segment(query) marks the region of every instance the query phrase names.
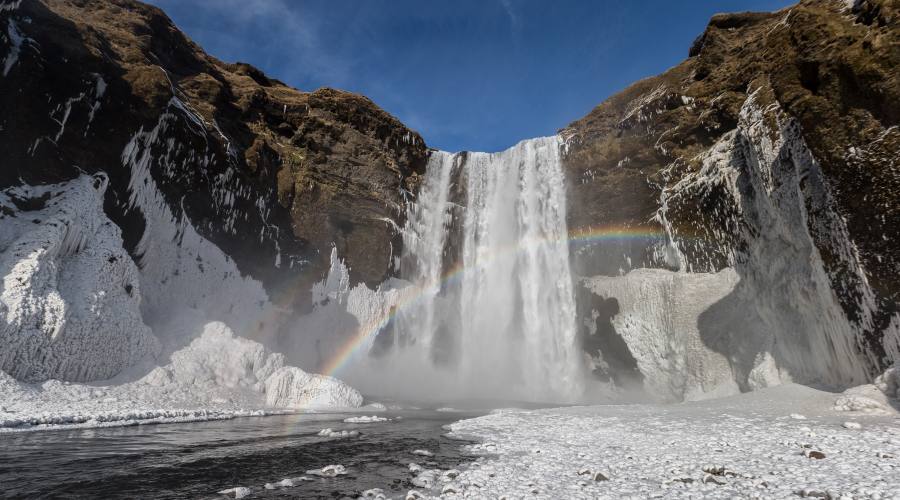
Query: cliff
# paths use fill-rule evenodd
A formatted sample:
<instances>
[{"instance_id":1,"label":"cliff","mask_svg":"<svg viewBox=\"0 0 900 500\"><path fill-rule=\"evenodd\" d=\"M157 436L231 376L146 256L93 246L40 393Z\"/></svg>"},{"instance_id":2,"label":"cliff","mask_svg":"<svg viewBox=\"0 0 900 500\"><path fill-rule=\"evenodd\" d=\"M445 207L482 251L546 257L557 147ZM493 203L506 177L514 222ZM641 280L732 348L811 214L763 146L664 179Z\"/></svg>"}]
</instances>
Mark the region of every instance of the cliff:
<instances>
[{"instance_id":1,"label":"cliff","mask_svg":"<svg viewBox=\"0 0 900 500\"><path fill-rule=\"evenodd\" d=\"M0 148L3 152L0 188L22 182L33 185L61 182L103 170L110 176L104 210L122 230L127 250L140 262L135 249L145 230L147 216L131 203L134 174L123 162L123 152L139 131L158 130L152 141L141 145L153 152L146 167L176 219L184 218L235 261L242 273L263 282L276 301L290 307L306 307L310 285L324 276L333 243L348 263L353 279L375 285L388 276L395 225L402 225L404 193L415 193L417 179L425 165L426 149L421 137L363 96L331 89L301 92L269 77L247 63L227 64L210 56L178 30L160 9L133 1L26 0L2 3L3 76L0 80Z\"/></svg>"},{"instance_id":2,"label":"cliff","mask_svg":"<svg viewBox=\"0 0 900 500\"><path fill-rule=\"evenodd\" d=\"M744 390L754 386L751 373L768 351L792 377L809 382L854 383L881 370L900 357L900 254L895 244L900 234L900 163L900 28L900 3L891 0L839 1L806 0L776 13L717 14L690 48L687 60L660 75L637 82L561 131L571 145L566 160L571 186L569 228L608 226L643 236L612 245L586 244L577 250L575 266L582 275L613 276L643 267L709 273L735 268L739 281L716 309L733 310L711 323L709 312L698 319L699 342L729 358L738 383ZM602 304L588 297L583 307L601 310ZM826 358L817 369L803 358ZM587 337L598 345L609 344L588 332Z\"/></svg>"}]
</instances>

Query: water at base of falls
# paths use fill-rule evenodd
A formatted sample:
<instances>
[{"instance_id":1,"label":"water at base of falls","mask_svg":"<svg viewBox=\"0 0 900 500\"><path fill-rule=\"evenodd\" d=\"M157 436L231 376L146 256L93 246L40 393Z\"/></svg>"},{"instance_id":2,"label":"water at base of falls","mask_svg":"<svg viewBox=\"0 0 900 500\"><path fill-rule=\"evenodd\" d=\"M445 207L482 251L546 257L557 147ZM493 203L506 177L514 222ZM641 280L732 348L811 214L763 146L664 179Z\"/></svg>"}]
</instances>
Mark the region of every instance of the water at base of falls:
<instances>
[{"instance_id":1,"label":"water at base of falls","mask_svg":"<svg viewBox=\"0 0 900 500\"><path fill-rule=\"evenodd\" d=\"M511 398L535 401L571 401L581 397L584 369L576 342L576 312L568 255L565 186L560 160L561 139L554 137L526 140L499 154L433 152L416 203L410 206L404 234L404 254L401 261L401 276L415 287L415 298L397 310L392 324L379 335L381 386L398 388L408 395L432 390L440 397Z\"/></svg>"}]
</instances>

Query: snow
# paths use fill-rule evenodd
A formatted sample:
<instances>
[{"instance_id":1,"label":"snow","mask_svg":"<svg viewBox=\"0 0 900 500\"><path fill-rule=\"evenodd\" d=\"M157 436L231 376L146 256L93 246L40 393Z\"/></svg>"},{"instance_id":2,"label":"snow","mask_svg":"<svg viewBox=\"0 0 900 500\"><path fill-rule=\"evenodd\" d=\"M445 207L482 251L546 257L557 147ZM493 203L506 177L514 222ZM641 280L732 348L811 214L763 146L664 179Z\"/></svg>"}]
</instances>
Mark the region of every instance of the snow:
<instances>
[{"instance_id":1,"label":"snow","mask_svg":"<svg viewBox=\"0 0 900 500\"><path fill-rule=\"evenodd\" d=\"M0 203L12 213L0 218L0 275L3 281L0 302L0 369L23 381L38 382L53 378L70 381L83 381L109 378L159 350L156 338L143 322L140 310L141 290L138 269L123 248L120 231L106 216L103 210L103 196L108 182L104 173L93 176L82 176L67 183L37 187L19 186L0 192ZM43 208L36 210L17 210L13 200L45 200Z\"/></svg>"},{"instance_id":2,"label":"snow","mask_svg":"<svg viewBox=\"0 0 900 500\"><path fill-rule=\"evenodd\" d=\"M271 406L293 408L353 408L358 407L362 404L363 398L359 392L341 381L329 376L313 374L309 374L295 367L283 367L266 380L266 387L267 403Z\"/></svg>"},{"instance_id":3,"label":"snow","mask_svg":"<svg viewBox=\"0 0 900 500\"><path fill-rule=\"evenodd\" d=\"M304 373L297 368L283 366L283 356L269 351L257 342L237 336L222 322L209 322L189 344L171 353L168 363L159 365L151 359L111 380L86 384L71 383L52 380L37 384L23 383L0 371L0 400L4 401L0 416L0 432L42 429L61 426L91 427L208 420L282 413L289 410L305 410L324 406L351 406L363 400L354 390L334 379ZM279 392L285 383L284 373L292 374L287 395ZM282 395L273 397L271 391Z\"/></svg>"},{"instance_id":4,"label":"snow","mask_svg":"<svg viewBox=\"0 0 900 500\"><path fill-rule=\"evenodd\" d=\"M251 494L250 488L244 487L236 487L217 492L218 494L232 496L237 499L243 498Z\"/></svg>"},{"instance_id":5,"label":"snow","mask_svg":"<svg viewBox=\"0 0 900 500\"><path fill-rule=\"evenodd\" d=\"M900 489L900 464L894 458L900 451L900 420L896 412L883 415L858 413L854 418L863 428L843 428L842 414L831 409L836 395L789 383L733 397L670 405L610 405L532 410L509 410L451 424L451 436L480 441L465 448L479 458L457 475L427 474L425 478L418 467L413 482L424 497L533 498L787 498L822 493L834 498L896 498ZM801 410L808 418L799 422L789 416Z\"/></svg>"},{"instance_id":6,"label":"snow","mask_svg":"<svg viewBox=\"0 0 900 500\"><path fill-rule=\"evenodd\" d=\"M7 11L13 11L19 8L20 4L21 4L21 0L0 0L0 13Z\"/></svg>"},{"instance_id":7,"label":"snow","mask_svg":"<svg viewBox=\"0 0 900 500\"><path fill-rule=\"evenodd\" d=\"M9 51L4 59L3 66L3 76L6 77L18 59L21 51L22 43L28 39L21 34L18 29L16 24L12 18L9 18L7 22L7 31L6 36L9 43ZM0 9L0 13L11 5L10 4L4 4ZM13 9L19 4L13 4Z\"/></svg>"},{"instance_id":8,"label":"snow","mask_svg":"<svg viewBox=\"0 0 900 500\"><path fill-rule=\"evenodd\" d=\"M740 393L726 354L717 352L704 344L698 319L704 312L731 292L739 279L731 268L715 273L678 273L660 269L636 269L623 276L584 278L584 285L594 293L605 298L614 298L618 301L619 313L611 319L616 333L622 337L644 378L644 389L657 399L672 401L704 399L710 397ZM776 373L761 378L781 380Z\"/></svg>"},{"instance_id":9,"label":"snow","mask_svg":"<svg viewBox=\"0 0 900 500\"><path fill-rule=\"evenodd\" d=\"M318 434L320 436L330 438L344 438L357 437L360 435L359 431L353 430L350 431L344 430L335 431L330 428L322 429Z\"/></svg>"},{"instance_id":10,"label":"snow","mask_svg":"<svg viewBox=\"0 0 900 500\"><path fill-rule=\"evenodd\" d=\"M390 418L374 416L359 416L357 417L350 417L343 420L346 423L370 423L387 422L391 420Z\"/></svg>"},{"instance_id":11,"label":"snow","mask_svg":"<svg viewBox=\"0 0 900 500\"><path fill-rule=\"evenodd\" d=\"M347 474L348 472L343 465L328 465L321 468L322 469L307 470L306 474L318 476L323 477L334 477Z\"/></svg>"},{"instance_id":12,"label":"snow","mask_svg":"<svg viewBox=\"0 0 900 500\"><path fill-rule=\"evenodd\" d=\"M39 429L62 425L84 427L220 419L242 416L259 416L294 409L307 410L331 403L335 406L351 406L356 400L344 400L341 395L356 392L339 382L332 382L335 386L322 386L318 375L294 378L294 392L317 395L311 399L267 401L266 389L284 382L278 376L282 373L303 374L297 367L281 367L282 355L267 352L259 343L238 337L220 323L207 324L205 331L189 345L173 354L171 362L161 366L148 366L104 383L80 384L66 383L53 380L38 384L21 383L0 372L0 394L4 401L4 410L0 411L0 432ZM146 373L135 380L129 380L139 373ZM299 386L304 379L311 387Z\"/></svg>"}]
</instances>

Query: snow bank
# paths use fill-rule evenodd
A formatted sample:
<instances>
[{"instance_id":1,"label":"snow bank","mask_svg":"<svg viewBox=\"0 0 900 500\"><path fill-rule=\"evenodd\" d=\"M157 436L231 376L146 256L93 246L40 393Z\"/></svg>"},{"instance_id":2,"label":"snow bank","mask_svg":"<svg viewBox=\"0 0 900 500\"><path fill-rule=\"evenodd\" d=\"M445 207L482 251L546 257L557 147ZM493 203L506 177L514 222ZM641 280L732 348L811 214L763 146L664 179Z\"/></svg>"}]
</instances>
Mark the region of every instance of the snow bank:
<instances>
[{"instance_id":1,"label":"snow bank","mask_svg":"<svg viewBox=\"0 0 900 500\"><path fill-rule=\"evenodd\" d=\"M319 436L330 438L344 438L357 437L360 435L359 431L353 430L349 431L343 430L336 431L330 428L326 428L318 432Z\"/></svg>"},{"instance_id":2,"label":"snow bank","mask_svg":"<svg viewBox=\"0 0 900 500\"><path fill-rule=\"evenodd\" d=\"M0 294L0 369L20 380L35 382L52 378L70 381L83 381L109 378L158 350L157 342L141 316L141 284L136 266L124 249L119 228L108 219L103 210L103 197L108 181L103 173L93 177L83 176L66 183L36 187L24 186L10 188L0 193L0 275L3 281Z\"/></svg>"},{"instance_id":3,"label":"snow bank","mask_svg":"<svg viewBox=\"0 0 900 500\"><path fill-rule=\"evenodd\" d=\"M451 436L481 441L465 448L480 457L456 477L434 476L417 483L427 498L443 497L448 488L456 492L455 498L667 498L789 498L808 495L823 498L894 498L900 487L896 458L900 453L900 432L893 417L859 415L853 419L862 426L843 427L846 416L830 409L835 395L791 384L732 397L677 405L618 405L503 412L451 424ZM805 421L788 418L791 411L801 411L809 416Z\"/></svg>"},{"instance_id":4,"label":"snow bank","mask_svg":"<svg viewBox=\"0 0 900 500\"><path fill-rule=\"evenodd\" d=\"M201 334L185 347L173 353L168 364L157 369L146 379L147 383L163 385L168 382L176 382L189 381L200 390L210 390L244 388L263 392L266 380L283 366L283 355L269 352L261 343L236 336L234 332L222 322L211 322L204 325Z\"/></svg>"},{"instance_id":5,"label":"snow bank","mask_svg":"<svg viewBox=\"0 0 900 500\"><path fill-rule=\"evenodd\" d=\"M339 380L329 376L313 374L309 374L295 367L283 367L270 376L265 382L266 400L268 405L276 407L297 408L337 407L352 408L358 407L362 404L363 398L359 392Z\"/></svg>"}]
</instances>

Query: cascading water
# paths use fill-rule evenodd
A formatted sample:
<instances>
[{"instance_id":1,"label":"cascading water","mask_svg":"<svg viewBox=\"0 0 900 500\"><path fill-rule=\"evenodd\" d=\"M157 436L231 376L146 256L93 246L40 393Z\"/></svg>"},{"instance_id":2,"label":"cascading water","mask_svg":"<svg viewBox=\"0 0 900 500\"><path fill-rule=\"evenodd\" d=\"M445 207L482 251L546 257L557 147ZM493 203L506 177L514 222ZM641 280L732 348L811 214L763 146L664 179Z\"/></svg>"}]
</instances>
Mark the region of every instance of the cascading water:
<instances>
[{"instance_id":1,"label":"cascading water","mask_svg":"<svg viewBox=\"0 0 900 500\"><path fill-rule=\"evenodd\" d=\"M568 255L565 188L560 161L561 140L555 136L524 141L499 154L433 152L417 202L410 206L403 236L405 245L401 273L415 288L418 297L397 311L383 362L387 371L412 370L416 381L455 397L501 397L549 401L577 400L583 390L582 360L576 342L576 312Z\"/></svg>"}]
</instances>

